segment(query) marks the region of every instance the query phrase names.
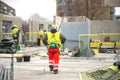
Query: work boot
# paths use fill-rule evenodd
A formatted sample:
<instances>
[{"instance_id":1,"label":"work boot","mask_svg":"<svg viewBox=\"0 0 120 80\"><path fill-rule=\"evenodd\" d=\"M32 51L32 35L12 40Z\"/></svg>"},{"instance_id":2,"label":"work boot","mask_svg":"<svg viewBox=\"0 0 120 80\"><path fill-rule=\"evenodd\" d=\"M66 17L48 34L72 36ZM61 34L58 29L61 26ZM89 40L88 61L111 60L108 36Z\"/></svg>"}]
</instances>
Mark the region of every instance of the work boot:
<instances>
[{"instance_id":1,"label":"work boot","mask_svg":"<svg viewBox=\"0 0 120 80\"><path fill-rule=\"evenodd\" d=\"M58 74L58 69L55 69L54 72L54 74Z\"/></svg>"},{"instance_id":2,"label":"work boot","mask_svg":"<svg viewBox=\"0 0 120 80\"><path fill-rule=\"evenodd\" d=\"M49 65L50 71L53 71L53 65Z\"/></svg>"}]
</instances>

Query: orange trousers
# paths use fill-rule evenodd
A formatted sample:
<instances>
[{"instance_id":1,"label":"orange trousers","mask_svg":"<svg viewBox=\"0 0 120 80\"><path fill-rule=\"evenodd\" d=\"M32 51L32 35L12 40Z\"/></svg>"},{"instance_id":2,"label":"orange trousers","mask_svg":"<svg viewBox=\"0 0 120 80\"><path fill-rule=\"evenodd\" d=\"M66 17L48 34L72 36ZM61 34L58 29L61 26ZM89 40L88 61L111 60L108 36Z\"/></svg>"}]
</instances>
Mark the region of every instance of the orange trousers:
<instances>
[{"instance_id":1,"label":"orange trousers","mask_svg":"<svg viewBox=\"0 0 120 80\"><path fill-rule=\"evenodd\" d=\"M49 65L52 65L55 71L56 68L57 69L58 69L59 63L59 57L60 53L59 48L49 48L48 51L48 53Z\"/></svg>"}]
</instances>

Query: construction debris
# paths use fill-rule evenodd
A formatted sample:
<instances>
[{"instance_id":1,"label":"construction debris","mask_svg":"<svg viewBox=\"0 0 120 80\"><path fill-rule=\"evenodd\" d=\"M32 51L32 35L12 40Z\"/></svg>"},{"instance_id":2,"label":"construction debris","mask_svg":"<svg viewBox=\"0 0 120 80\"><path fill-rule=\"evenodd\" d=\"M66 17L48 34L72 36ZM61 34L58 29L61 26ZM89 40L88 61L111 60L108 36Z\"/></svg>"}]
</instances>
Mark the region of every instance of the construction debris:
<instances>
[{"instance_id":1,"label":"construction debris","mask_svg":"<svg viewBox=\"0 0 120 80\"><path fill-rule=\"evenodd\" d=\"M72 57L91 57L95 55L94 51L92 50L94 49L83 48L85 49L79 49L75 51L72 51Z\"/></svg>"},{"instance_id":2,"label":"construction debris","mask_svg":"<svg viewBox=\"0 0 120 80\"><path fill-rule=\"evenodd\" d=\"M114 66L113 65L99 69L97 69L83 73L81 73L82 76L80 77L84 78L81 80L120 80L120 71L117 66Z\"/></svg>"}]
</instances>

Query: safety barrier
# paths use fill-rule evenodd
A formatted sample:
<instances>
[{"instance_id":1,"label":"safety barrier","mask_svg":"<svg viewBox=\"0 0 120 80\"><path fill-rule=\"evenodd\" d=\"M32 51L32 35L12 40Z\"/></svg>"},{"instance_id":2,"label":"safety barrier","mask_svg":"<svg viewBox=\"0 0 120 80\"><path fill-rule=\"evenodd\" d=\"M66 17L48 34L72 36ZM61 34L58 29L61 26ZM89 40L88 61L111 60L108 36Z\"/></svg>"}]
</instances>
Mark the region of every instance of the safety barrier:
<instances>
[{"instance_id":1,"label":"safety barrier","mask_svg":"<svg viewBox=\"0 0 120 80\"><path fill-rule=\"evenodd\" d=\"M28 40L36 39L40 37L39 34L39 32L26 32L25 34ZM2 36L3 39L5 36L9 36L12 37L12 33L2 33L3 38Z\"/></svg>"},{"instance_id":2,"label":"safety barrier","mask_svg":"<svg viewBox=\"0 0 120 80\"><path fill-rule=\"evenodd\" d=\"M33 41L38 39L36 38L39 38L39 33L37 32L26 32L26 36L29 41Z\"/></svg>"},{"instance_id":3,"label":"safety barrier","mask_svg":"<svg viewBox=\"0 0 120 80\"><path fill-rule=\"evenodd\" d=\"M109 48L109 46L111 50L111 48L114 49L119 49L120 47L120 33L100 33L98 34L79 34L79 39L78 37L79 41L79 48L81 48L85 47L89 49L90 48L94 49L96 52L96 53L100 52L98 50L99 47L103 48L101 47L105 47Z\"/></svg>"},{"instance_id":4,"label":"safety barrier","mask_svg":"<svg viewBox=\"0 0 120 80\"><path fill-rule=\"evenodd\" d=\"M40 43L40 37L39 32L26 32L23 36L23 33L20 33L19 38L19 42L21 45L21 43L26 45L33 46L34 46ZM1 41L3 39L12 39L12 33L2 33L1 37Z\"/></svg>"},{"instance_id":5,"label":"safety barrier","mask_svg":"<svg viewBox=\"0 0 120 80\"><path fill-rule=\"evenodd\" d=\"M27 40L26 43L30 45L34 46L38 45L39 46L43 44L41 38L39 34L39 32L26 32L26 36Z\"/></svg>"},{"instance_id":6,"label":"safety barrier","mask_svg":"<svg viewBox=\"0 0 120 80\"><path fill-rule=\"evenodd\" d=\"M38 32L26 32L25 35L26 38L24 42L25 46L36 46L37 42L38 34Z\"/></svg>"},{"instance_id":7,"label":"safety barrier","mask_svg":"<svg viewBox=\"0 0 120 80\"><path fill-rule=\"evenodd\" d=\"M1 38L1 40L4 39L12 39L12 33L2 33L0 40Z\"/></svg>"}]
</instances>

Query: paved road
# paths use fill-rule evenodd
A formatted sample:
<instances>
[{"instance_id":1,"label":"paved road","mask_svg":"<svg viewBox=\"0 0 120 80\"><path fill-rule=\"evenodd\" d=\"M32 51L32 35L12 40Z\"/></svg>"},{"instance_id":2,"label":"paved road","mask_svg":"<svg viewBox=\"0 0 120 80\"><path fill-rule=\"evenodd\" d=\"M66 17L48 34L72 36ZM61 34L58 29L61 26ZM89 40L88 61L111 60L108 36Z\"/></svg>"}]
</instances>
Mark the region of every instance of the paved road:
<instances>
[{"instance_id":1,"label":"paved road","mask_svg":"<svg viewBox=\"0 0 120 80\"><path fill-rule=\"evenodd\" d=\"M62 56L64 57L61 57L59 68L59 73L56 75L53 74L53 72L49 71L48 65L48 61L47 58L40 58L39 56L35 56L33 57L32 57L30 62L15 62L14 70L14 74L15 80L57 80L55 79L60 80L80 80L79 77L78 73L79 74L81 72L83 72L91 70L98 68L104 67L105 66L110 65L114 62L113 61L97 60L84 60L72 58L66 57Z\"/></svg>"},{"instance_id":2,"label":"paved road","mask_svg":"<svg viewBox=\"0 0 120 80\"><path fill-rule=\"evenodd\" d=\"M61 56L59 67L59 73L55 75L55 74L52 73L54 72L49 71L48 65L48 61L47 57L43 57L36 55L32 55L30 61L31 62L17 62L15 57L14 59L14 80L80 80L79 72L80 74L80 72L84 72L98 68L99 68L113 64L114 60L113 60L110 58L114 55L108 55L107 54L107 58L100 58L97 56L97 58L85 58L75 57L71 57L64 55L66 56ZM5 66L9 68L10 66L10 58L0 58L0 64ZM102 57L104 56L105 57L106 55L102 54Z\"/></svg>"}]
</instances>

